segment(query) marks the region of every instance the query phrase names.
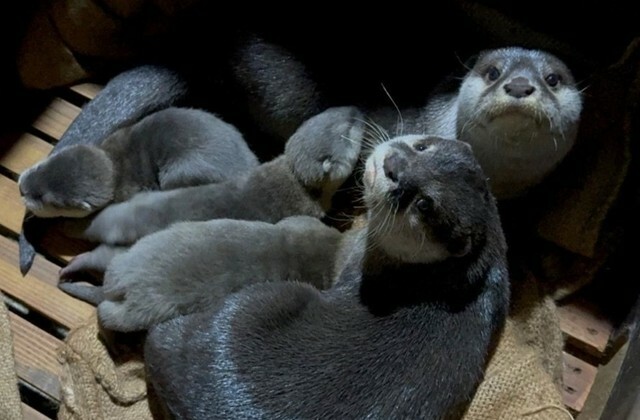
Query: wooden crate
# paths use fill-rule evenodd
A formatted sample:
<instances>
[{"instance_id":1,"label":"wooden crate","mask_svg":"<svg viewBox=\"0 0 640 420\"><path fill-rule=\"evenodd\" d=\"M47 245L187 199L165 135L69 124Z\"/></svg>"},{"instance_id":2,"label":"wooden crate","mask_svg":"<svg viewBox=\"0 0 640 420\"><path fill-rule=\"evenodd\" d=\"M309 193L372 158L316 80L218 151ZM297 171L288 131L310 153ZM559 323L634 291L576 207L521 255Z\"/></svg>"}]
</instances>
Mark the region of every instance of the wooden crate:
<instances>
[{"instance_id":1,"label":"wooden crate","mask_svg":"<svg viewBox=\"0 0 640 420\"><path fill-rule=\"evenodd\" d=\"M53 99L47 108L0 158L0 289L7 297L7 304L11 310L10 320L14 338L15 357L19 382L23 387L24 412L27 419L45 419L46 405L55 409L60 400L59 375L60 367L56 359L56 350L68 330L80 324L96 310L91 306L67 295L57 288L59 270L76 252L75 246L59 246L64 239L54 236L47 239L44 255L38 255L29 274L24 277L19 272L17 239L24 211L16 182L20 173L46 156L79 112L83 104L99 92L100 86L84 84L63 91L59 97ZM599 314L597 308L588 302L577 300L564 304L559 311L560 323L568 342L564 356L564 404L574 413L581 412L595 378L598 364L603 360L613 329L611 323ZM35 394L38 398L28 397Z\"/></svg>"}]
</instances>

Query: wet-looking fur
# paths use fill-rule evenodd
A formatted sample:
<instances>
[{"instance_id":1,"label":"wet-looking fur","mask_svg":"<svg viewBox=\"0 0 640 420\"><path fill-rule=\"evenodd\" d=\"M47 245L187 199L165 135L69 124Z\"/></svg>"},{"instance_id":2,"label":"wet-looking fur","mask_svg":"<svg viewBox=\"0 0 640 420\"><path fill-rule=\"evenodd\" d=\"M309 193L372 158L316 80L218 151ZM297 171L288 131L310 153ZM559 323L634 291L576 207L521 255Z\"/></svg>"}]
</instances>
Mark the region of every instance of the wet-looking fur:
<instances>
[{"instance_id":1,"label":"wet-looking fur","mask_svg":"<svg viewBox=\"0 0 640 420\"><path fill-rule=\"evenodd\" d=\"M146 342L145 355L150 381L173 417L194 419L295 418L414 418L431 419L458 418L465 409L483 375L490 349L505 320L509 295L506 248L495 203L484 174L466 143L421 136L405 136L376 147L365 163L364 194L368 215L366 227L347 233L335 258L337 274L331 287L324 292L301 282L275 282L252 284L231 295L207 311L173 319L152 328ZM321 249L335 244L315 239L310 231L304 237ZM285 251L262 246L265 256Z\"/></svg>"}]
</instances>

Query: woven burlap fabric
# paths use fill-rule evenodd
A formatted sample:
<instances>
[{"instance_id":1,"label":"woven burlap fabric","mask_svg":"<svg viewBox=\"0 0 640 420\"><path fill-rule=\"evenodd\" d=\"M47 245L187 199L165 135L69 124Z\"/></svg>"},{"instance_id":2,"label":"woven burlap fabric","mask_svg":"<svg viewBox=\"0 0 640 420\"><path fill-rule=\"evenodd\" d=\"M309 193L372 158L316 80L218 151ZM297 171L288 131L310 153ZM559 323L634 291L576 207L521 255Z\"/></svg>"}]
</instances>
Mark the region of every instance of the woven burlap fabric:
<instances>
[{"instance_id":1,"label":"woven burlap fabric","mask_svg":"<svg viewBox=\"0 0 640 420\"><path fill-rule=\"evenodd\" d=\"M528 419L543 420L564 420L573 418L564 407L560 387L562 380L562 351L564 343L558 321L555 301L543 291L543 287L529 274L520 276L512 281L512 302L510 315L487 367L485 378L479 387L464 419L469 420Z\"/></svg>"},{"instance_id":2,"label":"woven burlap fabric","mask_svg":"<svg viewBox=\"0 0 640 420\"><path fill-rule=\"evenodd\" d=\"M488 366L485 378L478 389L470 407L463 420L514 420L518 419L553 420L566 420L572 418L571 414L564 408L560 392L550 373L544 369L540 354L536 350L534 346L527 344L527 338L520 333L521 323L508 318L504 331Z\"/></svg>"},{"instance_id":3,"label":"woven burlap fabric","mask_svg":"<svg viewBox=\"0 0 640 420\"><path fill-rule=\"evenodd\" d=\"M141 420L153 418L147 397L143 362L140 353L131 353L112 358L105 344L99 337L98 319L94 316L86 323L71 332L58 352L59 360L62 364L61 385L62 400L58 418L68 420L72 419L101 420L113 419L124 420Z\"/></svg>"},{"instance_id":4,"label":"woven burlap fabric","mask_svg":"<svg viewBox=\"0 0 640 420\"><path fill-rule=\"evenodd\" d=\"M18 392L17 381L13 353L13 343L10 325L6 306L5 306L2 294L0 294L0 419L15 420L22 418L20 397Z\"/></svg>"}]
</instances>

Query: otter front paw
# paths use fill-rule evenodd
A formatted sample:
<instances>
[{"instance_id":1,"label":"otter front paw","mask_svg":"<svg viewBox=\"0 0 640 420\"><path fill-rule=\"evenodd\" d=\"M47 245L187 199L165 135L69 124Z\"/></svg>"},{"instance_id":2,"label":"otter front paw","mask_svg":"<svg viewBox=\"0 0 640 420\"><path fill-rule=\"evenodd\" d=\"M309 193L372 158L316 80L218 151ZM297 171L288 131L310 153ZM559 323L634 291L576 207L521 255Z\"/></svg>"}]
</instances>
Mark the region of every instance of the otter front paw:
<instances>
[{"instance_id":1,"label":"otter front paw","mask_svg":"<svg viewBox=\"0 0 640 420\"><path fill-rule=\"evenodd\" d=\"M113 245L130 245L142 237L168 226L170 222L166 215L166 208L163 204L165 197L161 192L139 193L128 201L108 206L85 225L79 229L76 222L72 221L67 222L66 230L76 231L72 235L94 242L98 242ZM73 223L75 227L68 228Z\"/></svg>"},{"instance_id":2,"label":"otter front paw","mask_svg":"<svg viewBox=\"0 0 640 420\"><path fill-rule=\"evenodd\" d=\"M171 282L171 277L167 275L159 262L164 256L147 248L132 247L134 248L113 258L105 273L102 290L104 300L98 305L98 315L101 325L110 330L125 332L144 330L155 324L166 320L178 314L178 310L175 291Z\"/></svg>"},{"instance_id":3,"label":"otter front paw","mask_svg":"<svg viewBox=\"0 0 640 420\"><path fill-rule=\"evenodd\" d=\"M59 278L62 280L67 280L72 279L77 275L89 272L104 273L112 259L116 256L126 251L129 248L123 247L117 247L106 245L101 245L91 251L79 254L75 257L64 267L59 272Z\"/></svg>"},{"instance_id":4,"label":"otter front paw","mask_svg":"<svg viewBox=\"0 0 640 420\"><path fill-rule=\"evenodd\" d=\"M311 118L301 125L287 143L285 153L291 164L294 173L303 185L314 188L329 186L336 187L346 180L352 172L359 157L362 144L364 129L364 116L356 107L336 107L327 110Z\"/></svg>"}]
</instances>

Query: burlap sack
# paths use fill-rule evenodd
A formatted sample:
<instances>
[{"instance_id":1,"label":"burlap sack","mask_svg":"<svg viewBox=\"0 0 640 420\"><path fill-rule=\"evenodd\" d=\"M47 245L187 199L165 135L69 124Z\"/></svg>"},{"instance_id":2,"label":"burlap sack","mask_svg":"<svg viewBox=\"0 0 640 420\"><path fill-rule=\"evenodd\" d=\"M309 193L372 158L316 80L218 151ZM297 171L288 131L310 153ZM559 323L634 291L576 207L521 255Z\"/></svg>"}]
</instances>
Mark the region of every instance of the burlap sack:
<instances>
[{"instance_id":1,"label":"burlap sack","mask_svg":"<svg viewBox=\"0 0 640 420\"><path fill-rule=\"evenodd\" d=\"M487 368L485 378L478 389L464 420L513 420L522 419L549 420L553 419L564 420L573 418L563 405L560 390L562 379L562 358L563 340L556 313L556 307L552 298L543 294L541 285L530 275L512 281L512 310Z\"/></svg>"},{"instance_id":2,"label":"burlap sack","mask_svg":"<svg viewBox=\"0 0 640 420\"><path fill-rule=\"evenodd\" d=\"M131 353L112 358L105 344L99 337L99 329L95 315L83 325L77 328L70 333L58 353L59 360L62 364L61 385L61 404L57 419L92 420L114 419L123 420L136 420L153 419L147 396L143 363L140 353Z\"/></svg>"},{"instance_id":3,"label":"burlap sack","mask_svg":"<svg viewBox=\"0 0 640 420\"><path fill-rule=\"evenodd\" d=\"M0 419L14 420L22 418L21 403L17 385L17 378L15 368L13 352L13 341L6 307L1 292L0 294Z\"/></svg>"}]
</instances>

